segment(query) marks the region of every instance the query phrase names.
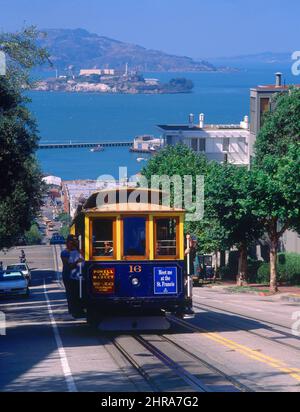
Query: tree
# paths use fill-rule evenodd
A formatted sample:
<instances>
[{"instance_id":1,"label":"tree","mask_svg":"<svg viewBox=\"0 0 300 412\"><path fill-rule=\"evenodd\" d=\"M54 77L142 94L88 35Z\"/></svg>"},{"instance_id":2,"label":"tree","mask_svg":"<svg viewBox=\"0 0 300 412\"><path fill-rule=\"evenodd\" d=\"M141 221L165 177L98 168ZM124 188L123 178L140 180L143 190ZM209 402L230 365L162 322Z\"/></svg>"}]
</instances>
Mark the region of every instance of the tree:
<instances>
[{"instance_id":1,"label":"tree","mask_svg":"<svg viewBox=\"0 0 300 412\"><path fill-rule=\"evenodd\" d=\"M250 172L245 168L227 164L221 164L213 163L206 178L205 191L205 219L211 222L217 222L219 229L219 234L224 235L220 238L223 251L225 247L229 249L234 246L239 250L239 266L237 280L237 285L242 286L247 283L248 267L248 250L250 245L257 240L262 233L260 224L257 218L253 215L251 206L246 203L248 196L248 183L250 176Z\"/></svg>"},{"instance_id":2,"label":"tree","mask_svg":"<svg viewBox=\"0 0 300 412\"><path fill-rule=\"evenodd\" d=\"M300 133L300 89L291 87L288 93L276 94L271 104L272 111L271 109L264 117L262 127L257 137L255 145L255 161L258 166L263 166L265 156L271 154L278 157L286 154L288 148L291 143L299 141Z\"/></svg>"},{"instance_id":3,"label":"tree","mask_svg":"<svg viewBox=\"0 0 300 412\"><path fill-rule=\"evenodd\" d=\"M70 225L71 221L72 220L70 215L68 213L64 212L59 214L58 219L59 221L66 225Z\"/></svg>"},{"instance_id":4,"label":"tree","mask_svg":"<svg viewBox=\"0 0 300 412\"><path fill-rule=\"evenodd\" d=\"M253 212L259 220L262 226L268 235L270 246L270 289L273 293L278 291L277 278L277 257L280 239L287 229L299 229L300 213L300 142L295 143L291 143L287 149L286 154L280 157L274 154L266 155L263 161L263 168L257 165L252 169L250 183L248 186L248 194L247 207L252 208Z\"/></svg>"},{"instance_id":5,"label":"tree","mask_svg":"<svg viewBox=\"0 0 300 412\"><path fill-rule=\"evenodd\" d=\"M280 238L287 229L293 229L300 230L299 199L299 158L300 118L300 89L292 88L286 93L277 95L271 105L273 109L265 116L263 125L258 135L255 147L255 160L251 188L249 188L249 203L253 202L253 211L259 218L268 235L270 243L270 287L272 292L278 291L276 264Z\"/></svg>"},{"instance_id":6,"label":"tree","mask_svg":"<svg viewBox=\"0 0 300 412\"><path fill-rule=\"evenodd\" d=\"M33 224L30 229L30 230L25 233L25 240L27 245L37 245L41 244L42 238L42 237L37 225L35 224Z\"/></svg>"},{"instance_id":7,"label":"tree","mask_svg":"<svg viewBox=\"0 0 300 412\"><path fill-rule=\"evenodd\" d=\"M63 225L59 232L61 236L63 236L66 240L67 238L70 233L70 229L69 225Z\"/></svg>"},{"instance_id":8,"label":"tree","mask_svg":"<svg viewBox=\"0 0 300 412\"><path fill-rule=\"evenodd\" d=\"M42 176L35 156L38 140L38 136L36 124L26 105L29 100L22 92L30 86L29 70L35 65L43 62L48 54L44 50L37 47L35 41L39 33L32 27L20 32L12 34L6 33L0 34L0 50L6 53L8 65L6 76L0 76L0 174L1 178L0 193L0 249L13 246L20 237L29 229L34 218L41 205L42 183Z\"/></svg>"}]
</instances>

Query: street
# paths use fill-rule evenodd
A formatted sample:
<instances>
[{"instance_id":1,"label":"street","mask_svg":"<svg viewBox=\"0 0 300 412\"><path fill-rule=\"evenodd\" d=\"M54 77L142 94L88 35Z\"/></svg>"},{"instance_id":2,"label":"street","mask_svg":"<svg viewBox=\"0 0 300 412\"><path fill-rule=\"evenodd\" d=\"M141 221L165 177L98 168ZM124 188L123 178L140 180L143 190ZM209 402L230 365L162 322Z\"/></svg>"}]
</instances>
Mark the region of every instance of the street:
<instances>
[{"instance_id":1,"label":"street","mask_svg":"<svg viewBox=\"0 0 300 412\"><path fill-rule=\"evenodd\" d=\"M177 391L182 392L222 392L281 391L300 392L300 338L293 335L293 314L300 312L300 304L284 302L275 297L264 297L245 294L230 294L219 289L194 288L194 307L197 317L188 321L171 318L172 326L169 332L133 334L105 334L90 327L83 321L74 321L68 313L63 285L58 281L61 268L59 256L60 246L38 246L25 248L28 263L32 271L32 284L30 298L10 298L0 300L0 311L4 312L6 319L6 336L0 336L0 390L8 392L27 391L51 392L55 391L70 392L82 391L105 392ZM0 260L5 264L18 262L19 250L13 249L5 255L1 251Z\"/></svg>"}]
</instances>

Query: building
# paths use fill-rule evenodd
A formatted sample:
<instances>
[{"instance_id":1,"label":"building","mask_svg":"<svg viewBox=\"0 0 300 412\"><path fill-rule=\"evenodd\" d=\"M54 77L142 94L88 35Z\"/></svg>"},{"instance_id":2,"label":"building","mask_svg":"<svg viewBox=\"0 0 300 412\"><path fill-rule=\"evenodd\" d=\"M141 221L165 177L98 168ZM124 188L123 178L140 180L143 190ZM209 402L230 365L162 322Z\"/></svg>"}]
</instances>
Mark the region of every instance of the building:
<instances>
[{"instance_id":1,"label":"building","mask_svg":"<svg viewBox=\"0 0 300 412\"><path fill-rule=\"evenodd\" d=\"M132 151L139 152L149 152L158 150L162 147L163 141L162 139L154 137L155 136L149 135L141 135L143 136L138 136L134 138L134 141Z\"/></svg>"},{"instance_id":2,"label":"building","mask_svg":"<svg viewBox=\"0 0 300 412\"><path fill-rule=\"evenodd\" d=\"M253 145L249 129L249 120L247 115L240 124L222 125L217 125L205 124L205 118L204 114L200 114L199 119L199 123L195 124L193 114L191 114L187 124L175 125L159 125L158 128L162 132L165 145L174 145L180 143L185 144L196 152L205 154L208 160L220 162L228 162L233 164L246 166L250 164L250 158L251 154L250 149Z\"/></svg>"},{"instance_id":3,"label":"building","mask_svg":"<svg viewBox=\"0 0 300 412\"><path fill-rule=\"evenodd\" d=\"M114 69L81 69L79 75L80 76L87 76L97 75L102 76L100 75L110 76L114 76L116 73Z\"/></svg>"},{"instance_id":4,"label":"building","mask_svg":"<svg viewBox=\"0 0 300 412\"><path fill-rule=\"evenodd\" d=\"M100 69L81 69L79 74L80 76L84 76L101 75L102 74L102 70Z\"/></svg>"}]
</instances>

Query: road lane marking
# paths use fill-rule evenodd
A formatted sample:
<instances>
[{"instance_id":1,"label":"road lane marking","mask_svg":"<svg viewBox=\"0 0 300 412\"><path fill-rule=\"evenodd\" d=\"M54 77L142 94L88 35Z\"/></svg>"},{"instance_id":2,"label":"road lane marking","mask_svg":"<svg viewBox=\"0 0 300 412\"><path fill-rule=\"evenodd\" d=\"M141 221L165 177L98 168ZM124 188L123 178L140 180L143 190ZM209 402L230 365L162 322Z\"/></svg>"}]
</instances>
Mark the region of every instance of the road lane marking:
<instances>
[{"instance_id":1,"label":"road lane marking","mask_svg":"<svg viewBox=\"0 0 300 412\"><path fill-rule=\"evenodd\" d=\"M51 324L53 329L55 339L62 367L68 390L70 392L78 392L68 361L63 345L57 324L54 317L51 305L48 295L45 280L44 283L44 292L45 296Z\"/></svg>"},{"instance_id":2,"label":"road lane marking","mask_svg":"<svg viewBox=\"0 0 300 412\"><path fill-rule=\"evenodd\" d=\"M192 325L178 319L176 319L175 322L183 325L197 332L201 332L201 336L205 337L213 341L238 352L247 357L258 361L274 368L288 375L296 380L300 382L300 377L299 370L295 368L287 366L284 362L258 352L244 345L238 343L230 339L226 338L215 332L210 332L200 327Z\"/></svg>"}]
</instances>

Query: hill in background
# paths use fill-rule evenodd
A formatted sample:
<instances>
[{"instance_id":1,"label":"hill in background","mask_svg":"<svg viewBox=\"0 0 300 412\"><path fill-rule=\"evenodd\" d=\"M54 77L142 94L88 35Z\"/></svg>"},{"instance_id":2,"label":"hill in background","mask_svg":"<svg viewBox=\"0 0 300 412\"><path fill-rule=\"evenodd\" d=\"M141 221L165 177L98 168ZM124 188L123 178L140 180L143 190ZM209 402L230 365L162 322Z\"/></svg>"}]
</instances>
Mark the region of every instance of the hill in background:
<instances>
[{"instance_id":1,"label":"hill in background","mask_svg":"<svg viewBox=\"0 0 300 412\"><path fill-rule=\"evenodd\" d=\"M83 29L46 29L47 36L39 40L40 45L46 47L50 52L52 61L55 67L60 69L64 69L71 65L75 66L75 69L86 68L103 68L108 67L118 69L125 69L125 66L128 62L130 69L145 72L168 72L211 71L222 70L205 61L196 61L191 58L184 56L177 56L154 50L150 50L140 46L119 41L95 34L89 32Z\"/></svg>"}]
</instances>

